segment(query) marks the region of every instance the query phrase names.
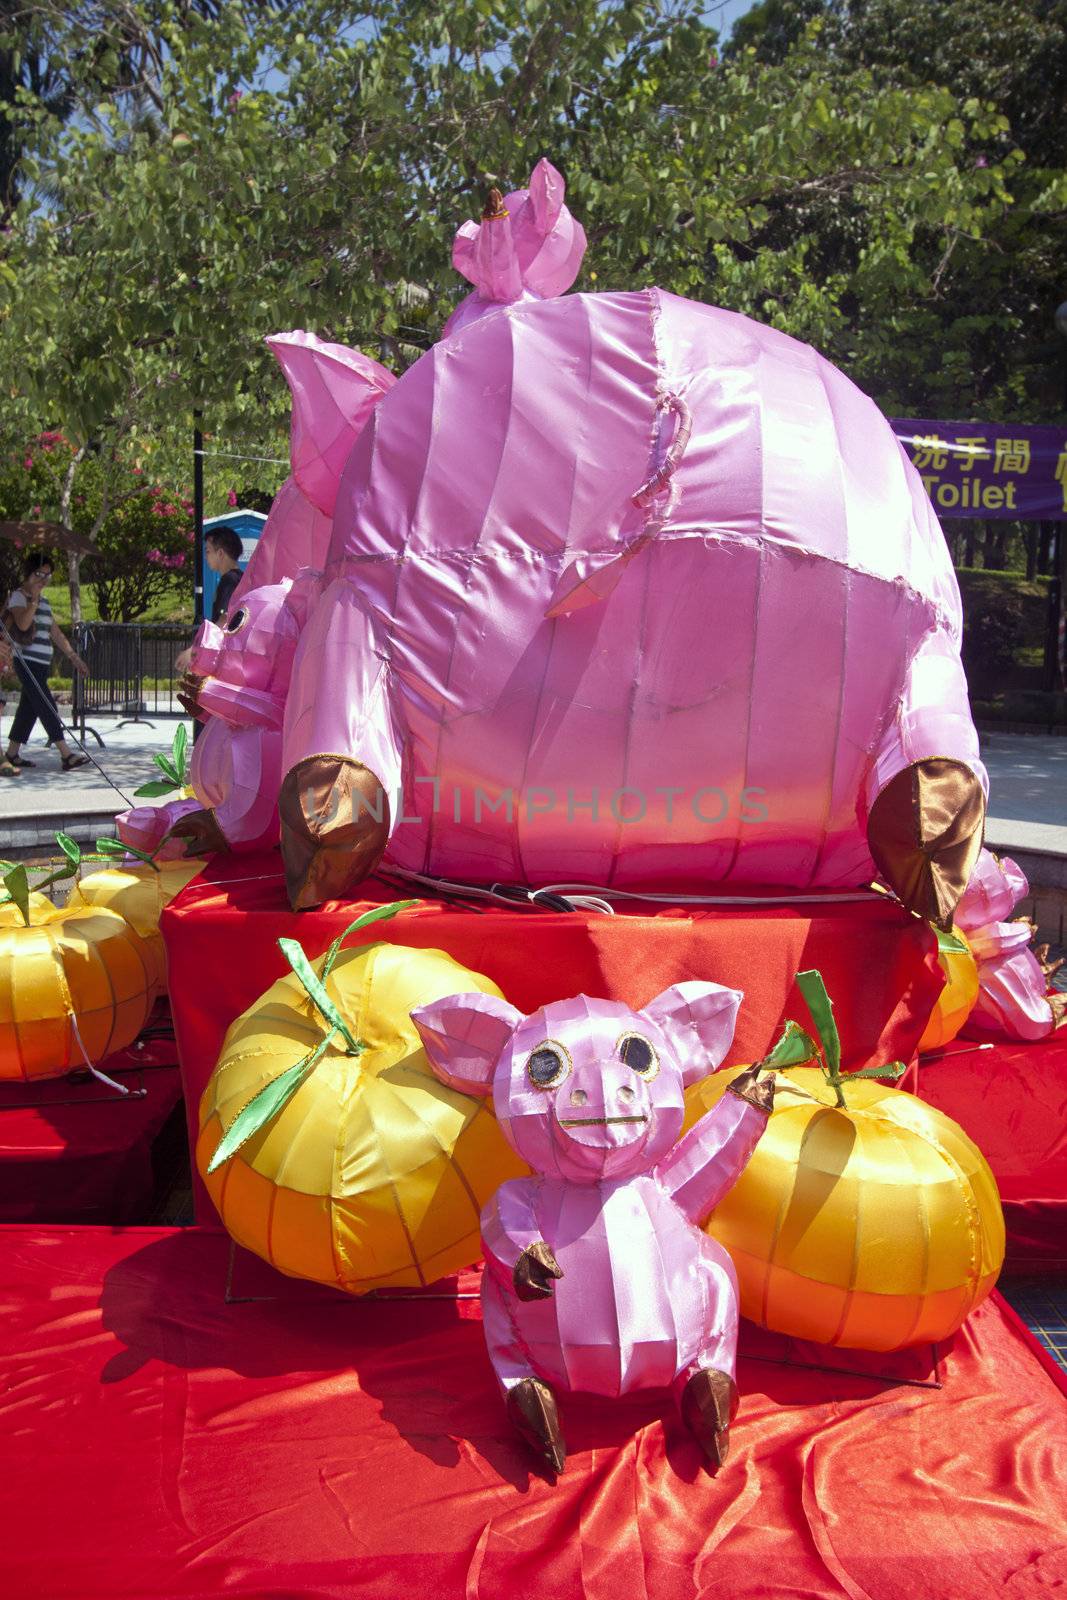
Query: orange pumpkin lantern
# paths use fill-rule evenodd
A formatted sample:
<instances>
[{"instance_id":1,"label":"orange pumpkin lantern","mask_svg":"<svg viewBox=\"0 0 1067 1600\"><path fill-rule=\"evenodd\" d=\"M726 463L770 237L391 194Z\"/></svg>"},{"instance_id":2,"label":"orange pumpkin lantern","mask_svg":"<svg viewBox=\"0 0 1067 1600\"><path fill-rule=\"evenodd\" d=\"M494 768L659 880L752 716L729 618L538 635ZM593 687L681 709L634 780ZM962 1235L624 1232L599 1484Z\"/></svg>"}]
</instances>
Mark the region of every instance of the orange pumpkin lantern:
<instances>
[{"instance_id":1,"label":"orange pumpkin lantern","mask_svg":"<svg viewBox=\"0 0 1067 1600\"><path fill-rule=\"evenodd\" d=\"M143 947L143 956L150 978L153 998L167 992L166 954L159 924L162 910L203 868L203 859L179 859L160 863L155 867L145 864L107 868L87 875L72 886L69 903L89 907L102 907L116 912L124 918Z\"/></svg>"},{"instance_id":2,"label":"orange pumpkin lantern","mask_svg":"<svg viewBox=\"0 0 1067 1600\"><path fill-rule=\"evenodd\" d=\"M968 1019L977 1000L979 989L978 967L965 936L956 929L952 934L938 933L939 959L946 981L917 1047L919 1053L938 1050L956 1037Z\"/></svg>"},{"instance_id":3,"label":"orange pumpkin lantern","mask_svg":"<svg viewBox=\"0 0 1067 1600\"><path fill-rule=\"evenodd\" d=\"M499 992L495 984L438 950L374 944L339 953L339 940L315 972L306 961L272 987L231 1026L201 1105L197 1163L225 1227L237 1241L289 1275L311 1279L359 1294L381 1287L417 1286L467 1267L480 1258L480 1211L499 1184L525 1170L507 1144L488 1105L444 1086L432 1072L410 1013L417 1005L461 991ZM258 1121L255 1107L266 1102L270 1113ZM338 1020L327 1030L323 1013ZM324 998L316 1013L315 991ZM344 1027L353 1047L345 1050Z\"/></svg>"},{"instance_id":4,"label":"orange pumpkin lantern","mask_svg":"<svg viewBox=\"0 0 1067 1600\"><path fill-rule=\"evenodd\" d=\"M60 1076L75 1067L94 1066L108 1055L133 1043L145 1024L152 1001L151 979L140 939L117 912L75 904L58 910L42 895L31 895L27 907L29 926L16 906L5 905L0 916L0 1080L26 1081Z\"/></svg>"},{"instance_id":5,"label":"orange pumpkin lantern","mask_svg":"<svg viewBox=\"0 0 1067 1600\"><path fill-rule=\"evenodd\" d=\"M992 1289L1004 1259L1005 1231L996 1182L980 1151L953 1120L907 1093L877 1081L878 1076L900 1076L903 1066L841 1075L838 1040L824 989L820 1001L810 981L819 975L807 973L797 979L813 1013L830 1068L792 1067L776 1074L775 1104L767 1129L743 1173L706 1223L707 1230L728 1249L737 1271L742 1313L759 1325L791 1336L830 1344L884 1352L948 1338ZM722 1096L736 1069L715 1074L687 1092L687 1122L695 1121Z\"/></svg>"}]
</instances>

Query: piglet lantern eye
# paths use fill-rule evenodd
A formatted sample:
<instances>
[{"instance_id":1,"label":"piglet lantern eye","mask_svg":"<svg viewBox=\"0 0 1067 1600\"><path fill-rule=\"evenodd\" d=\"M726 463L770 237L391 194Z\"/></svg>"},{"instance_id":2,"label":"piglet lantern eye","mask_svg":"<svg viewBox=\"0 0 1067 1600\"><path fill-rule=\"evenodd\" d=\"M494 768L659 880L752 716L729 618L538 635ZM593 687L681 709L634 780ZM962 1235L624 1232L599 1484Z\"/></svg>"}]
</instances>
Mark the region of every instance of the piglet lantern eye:
<instances>
[{"instance_id":1,"label":"piglet lantern eye","mask_svg":"<svg viewBox=\"0 0 1067 1600\"><path fill-rule=\"evenodd\" d=\"M570 1057L564 1047L555 1041L548 1040L536 1048L530 1055L526 1064L526 1069L529 1080L535 1087L546 1090L556 1087L566 1076L570 1068Z\"/></svg>"},{"instance_id":2,"label":"piglet lantern eye","mask_svg":"<svg viewBox=\"0 0 1067 1600\"><path fill-rule=\"evenodd\" d=\"M658 1071L658 1059L652 1044L640 1034L625 1034L618 1042L618 1053L621 1060L642 1078L649 1080L655 1077Z\"/></svg>"},{"instance_id":3,"label":"piglet lantern eye","mask_svg":"<svg viewBox=\"0 0 1067 1600\"><path fill-rule=\"evenodd\" d=\"M248 612L244 607L240 607L234 615L227 620L225 631L232 634L238 632L244 625L248 617Z\"/></svg>"}]
</instances>

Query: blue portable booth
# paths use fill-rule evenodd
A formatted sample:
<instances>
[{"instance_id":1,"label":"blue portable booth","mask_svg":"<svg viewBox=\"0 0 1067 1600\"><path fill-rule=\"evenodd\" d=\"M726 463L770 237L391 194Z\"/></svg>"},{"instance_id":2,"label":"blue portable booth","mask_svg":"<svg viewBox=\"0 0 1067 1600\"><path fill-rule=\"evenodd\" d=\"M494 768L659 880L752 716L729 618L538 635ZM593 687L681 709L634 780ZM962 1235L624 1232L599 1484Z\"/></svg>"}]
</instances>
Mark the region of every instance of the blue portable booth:
<instances>
[{"instance_id":1,"label":"blue portable booth","mask_svg":"<svg viewBox=\"0 0 1067 1600\"><path fill-rule=\"evenodd\" d=\"M233 529L242 540L243 552L239 563L240 569L244 571L255 549L267 519L265 514L245 509L235 509L227 514L204 519L203 530L205 539L215 527L227 526ZM210 618L220 577L205 564L204 571L204 615Z\"/></svg>"}]
</instances>

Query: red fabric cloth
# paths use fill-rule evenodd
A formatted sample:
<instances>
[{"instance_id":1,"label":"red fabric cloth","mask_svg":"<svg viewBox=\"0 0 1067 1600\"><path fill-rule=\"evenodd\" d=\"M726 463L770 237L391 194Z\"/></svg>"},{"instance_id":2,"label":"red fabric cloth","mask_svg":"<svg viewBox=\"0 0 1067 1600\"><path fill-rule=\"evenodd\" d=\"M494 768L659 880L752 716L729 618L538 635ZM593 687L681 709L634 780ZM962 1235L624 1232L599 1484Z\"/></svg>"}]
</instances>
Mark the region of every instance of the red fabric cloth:
<instances>
[{"instance_id":1,"label":"red fabric cloth","mask_svg":"<svg viewBox=\"0 0 1067 1600\"><path fill-rule=\"evenodd\" d=\"M439 902L421 901L416 908L354 936L352 942L391 942L444 949L460 962L493 978L510 1001L525 1011L580 992L642 1006L673 982L708 979L745 991L730 1063L755 1060L770 1048L785 1014L807 1019L806 1007L793 982L796 971L818 966L833 997L846 1066L910 1057L943 983L931 930L889 901L697 910L672 907L617 915L457 909ZM363 900L296 915L287 907L279 855L275 852L246 858L219 857L164 910L161 924L167 948L171 1006L180 1051L191 1140L195 1148L199 1099L217 1060L228 1025L288 969L277 945L278 936L297 937L313 958L368 905L410 897L400 888L369 879ZM198 1219L210 1223L216 1216L198 1177L194 1177Z\"/></svg>"},{"instance_id":2,"label":"red fabric cloth","mask_svg":"<svg viewBox=\"0 0 1067 1600\"><path fill-rule=\"evenodd\" d=\"M1007 1266L1011 1271L1042 1273L1067 1269L1067 1030L1035 1043L998 1044L989 1049L967 1048L964 1040L948 1047L945 1056L922 1061L917 1082L921 1097L957 1121L985 1154L1000 1188L1008 1236Z\"/></svg>"},{"instance_id":3,"label":"red fabric cloth","mask_svg":"<svg viewBox=\"0 0 1067 1600\"><path fill-rule=\"evenodd\" d=\"M735 1600L995 1600L1040 1600L1067 1585L1067 1401L1018 1323L995 1297L979 1310L946 1353L943 1389L884 1387L865 1379L754 1360L769 1351L752 1328L742 1328L741 1401L729 1463L712 1481L665 1396L612 1404L565 1396L562 1411L571 1457L556 1486L538 1476L508 1425L484 1352L477 1300L351 1301L274 1278L279 1299L226 1305L227 1239L199 1230L88 1230L0 1229L3 1474L0 1478L0 1593L60 1600L207 1600L222 1595L318 1600L432 1595L445 1600L685 1600L720 1595Z\"/></svg>"},{"instance_id":4,"label":"red fabric cloth","mask_svg":"<svg viewBox=\"0 0 1067 1600\"><path fill-rule=\"evenodd\" d=\"M181 1097L181 1079L176 1065L154 1066L156 1058L173 1059L173 1041L152 1042L141 1052L145 1097L118 1099L112 1089L94 1079L74 1081L67 1077L34 1083L0 1085L0 1222L124 1223L147 1215L153 1192L152 1147L156 1136ZM127 1051L102 1063L100 1068L136 1089L140 1077L129 1069L135 1053Z\"/></svg>"}]
</instances>

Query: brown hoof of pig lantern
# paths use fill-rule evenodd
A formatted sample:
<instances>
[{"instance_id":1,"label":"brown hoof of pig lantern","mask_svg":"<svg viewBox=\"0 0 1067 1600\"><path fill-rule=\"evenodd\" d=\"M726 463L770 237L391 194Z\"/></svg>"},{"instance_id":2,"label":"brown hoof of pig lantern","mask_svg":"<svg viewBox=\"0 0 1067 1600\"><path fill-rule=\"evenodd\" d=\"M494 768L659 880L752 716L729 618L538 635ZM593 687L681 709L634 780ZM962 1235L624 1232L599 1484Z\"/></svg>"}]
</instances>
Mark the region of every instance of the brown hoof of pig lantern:
<instances>
[{"instance_id":1,"label":"brown hoof of pig lantern","mask_svg":"<svg viewBox=\"0 0 1067 1600\"><path fill-rule=\"evenodd\" d=\"M381 857L389 835L389 800L377 777L359 762L344 757L311 756L289 771L280 792L281 845L290 904L298 910L316 906L327 900L345 898L354 887L373 872Z\"/></svg>"}]
</instances>

